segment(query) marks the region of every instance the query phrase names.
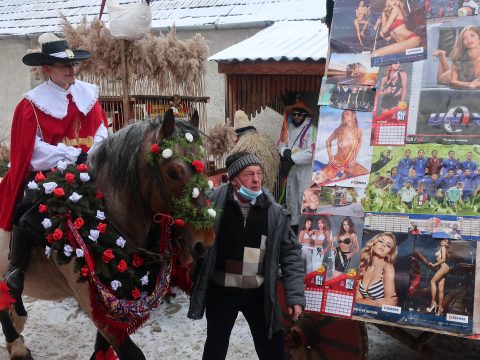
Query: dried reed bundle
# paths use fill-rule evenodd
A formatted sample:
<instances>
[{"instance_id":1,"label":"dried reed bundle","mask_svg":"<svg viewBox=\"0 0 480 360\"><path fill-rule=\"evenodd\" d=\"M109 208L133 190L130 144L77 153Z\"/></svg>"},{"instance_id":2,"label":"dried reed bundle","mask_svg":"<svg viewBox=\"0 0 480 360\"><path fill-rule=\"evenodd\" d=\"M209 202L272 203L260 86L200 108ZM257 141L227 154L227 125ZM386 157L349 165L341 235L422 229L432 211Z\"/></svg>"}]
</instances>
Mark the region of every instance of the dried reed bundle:
<instances>
[{"instance_id":1,"label":"dried reed bundle","mask_svg":"<svg viewBox=\"0 0 480 360\"><path fill-rule=\"evenodd\" d=\"M166 36L149 34L144 39L125 43L125 55L129 77L130 89L145 94L177 93L195 96L203 96L203 80L207 69L208 49L204 38L198 33L186 42L177 39L175 27ZM89 80L100 84L121 79L121 63L122 55L121 39L113 37L102 21L95 19L88 24L85 17L77 27L72 26L63 15L62 22L65 38L73 48L79 48L92 52L92 58L81 63L80 73L85 75Z\"/></svg>"}]
</instances>

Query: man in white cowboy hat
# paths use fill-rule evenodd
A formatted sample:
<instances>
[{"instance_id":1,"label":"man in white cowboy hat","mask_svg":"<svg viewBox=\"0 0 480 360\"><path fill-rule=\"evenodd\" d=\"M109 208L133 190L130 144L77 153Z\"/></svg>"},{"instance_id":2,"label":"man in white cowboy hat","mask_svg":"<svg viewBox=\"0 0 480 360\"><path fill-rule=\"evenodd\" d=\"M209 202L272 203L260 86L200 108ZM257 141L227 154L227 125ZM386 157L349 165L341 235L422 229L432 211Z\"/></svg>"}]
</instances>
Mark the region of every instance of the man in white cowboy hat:
<instances>
[{"instance_id":1,"label":"man in white cowboy hat","mask_svg":"<svg viewBox=\"0 0 480 360\"><path fill-rule=\"evenodd\" d=\"M79 62L90 58L90 52L82 50L72 50L66 42L49 33L40 37L49 39L41 45L41 52L29 53L22 58L23 63L29 66L42 66L48 80L25 94L15 110L11 131L11 144L10 167L0 186L0 228L12 232L10 247L10 264L5 277L13 296L18 299L23 291L24 272L28 264L31 244L19 224L27 210L32 207L32 191L26 186L36 172L45 171L57 166L60 162L71 164L86 160L86 155L107 137L107 117L98 101L99 91L98 87L75 79ZM15 340L6 338L8 342Z\"/></svg>"},{"instance_id":2,"label":"man in white cowboy hat","mask_svg":"<svg viewBox=\"0 0 480 360\"><path fill-rule=\"evenodd\" d=\"M265 135L258 132L255 126L251 125L251 122L245 112L241 110L237 110L235 113L233 126L238 138L237 142L231 152L231 154L243 151L253 154L262 162L264 169L264 173L263 186L272 192L278 172L280 162L280 158L275 145L274 141L269 138Z\"/></svg>"},{"instance_id":3,"label":"man in white cowboy hat","mask_svg":"<svg viewBox=\"0 0 480 360\"><path fill-rule=\"evenodd\" d=\"M287 207L292 215L291 225L298 226L300 217L304 191L308 188L311 182L311 172L312 156L315 143L316 129L313 123L312 115L312 111L304 102L297 100L295 104L286 107L284 113L284 122L279 140L277 141L278 150L281 156L280 176L287 176L286 199Z\"/></svg>"}]
</instances>

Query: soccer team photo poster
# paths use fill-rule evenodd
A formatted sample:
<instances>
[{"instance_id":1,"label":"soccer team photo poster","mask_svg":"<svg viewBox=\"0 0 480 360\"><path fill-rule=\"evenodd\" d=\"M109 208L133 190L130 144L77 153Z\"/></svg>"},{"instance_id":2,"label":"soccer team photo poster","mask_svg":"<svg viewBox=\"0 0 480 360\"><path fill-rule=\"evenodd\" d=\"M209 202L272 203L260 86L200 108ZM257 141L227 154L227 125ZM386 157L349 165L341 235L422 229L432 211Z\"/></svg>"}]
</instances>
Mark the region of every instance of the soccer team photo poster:
<instances>
[{"instance_id":1,"label":"soccer team photo poster","mask_svg":"<svg viewBox=\"0 0 480 360\"><path fill-rule=\"evenodd\" d=\"M454 145L450 146L434 144L411 144L401 147L375 146L373 152L372 169L366 191L364 206L365 211L391 213L421 214L469 216L478 216L480 208L480 171L477 165L480 161L480 156L475 145Z\"/></svg>"},{"instance_id":2,"label":"soccer team photo poster","mask_svg":"<svg viewBox=\"0 0 480 360\"><path fill-rule=\"evenodd\" d=\"M363 188L367 186L371 163L372 149L370 142L372 114L368 112L357 112L350 110L335 109L330 107L321 107L320 112L319 130L317 135L313 166L312 184L316 186L338 186Z\"/></svg>"}]
</instances>

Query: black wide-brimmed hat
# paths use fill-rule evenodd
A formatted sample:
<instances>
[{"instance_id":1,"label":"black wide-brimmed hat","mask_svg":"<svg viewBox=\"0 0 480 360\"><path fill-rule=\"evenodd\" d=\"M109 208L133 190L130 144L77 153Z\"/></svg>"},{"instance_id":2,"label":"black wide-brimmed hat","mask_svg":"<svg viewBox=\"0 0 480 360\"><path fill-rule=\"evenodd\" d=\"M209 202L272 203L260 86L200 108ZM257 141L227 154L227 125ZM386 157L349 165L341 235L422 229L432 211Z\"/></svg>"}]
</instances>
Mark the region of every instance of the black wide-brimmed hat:
<instances>
[{"instance_id":1,"label":"black wide-brimmed hat","mask_svg":"<svg viewBox=\"0 0 480 360\"><path fill-rule=\"evenodd\" d=\"M32 66L39 66L57 63L66 63L85 60L91 57L91 52L84 50L71 50L66 40L55 40L57 41L46 42L42 44L41 52L30 53L24 56L22 60L25 65Z\"/></svg>"}]
</instances>

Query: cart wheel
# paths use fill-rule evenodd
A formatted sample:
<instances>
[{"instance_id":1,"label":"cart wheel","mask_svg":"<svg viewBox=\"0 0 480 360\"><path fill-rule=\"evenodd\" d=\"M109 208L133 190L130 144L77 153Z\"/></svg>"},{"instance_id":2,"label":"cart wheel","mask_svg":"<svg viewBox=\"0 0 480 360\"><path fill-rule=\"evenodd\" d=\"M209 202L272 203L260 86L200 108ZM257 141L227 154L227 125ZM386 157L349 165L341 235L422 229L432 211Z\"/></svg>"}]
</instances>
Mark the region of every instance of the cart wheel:
<instances>
[{"instance_id":1,"label":"cart wheel","mask_svg":"<svg viewBox=\"0 0 480 360\"><path fill-rule=\"evenodd\" d=\"M322 316L317 314L305 313L297 320L292 328L288 329L285 337L286 341L287 359L292 360L314 360L318 359L333 360L366 360L368 351L368 334L364 323L356 321Z\"/></svg>"},{"instance_id":2,"label":"cart wheel","mask_svg":"<svg viewBox=\"0 0 480 360\"><path fill-rule=\"evenodd\" d=\"M286 330L285 341L285 351L289 360L366 360L368 352L368 335L365 323L356 321L323 316L312 313L303 313L298 320L293 322L288 313L283 292L283 284L279 282L277 288L277 296L281 304L283 315L283 325Z\"/></svg>"}]
</instances>

